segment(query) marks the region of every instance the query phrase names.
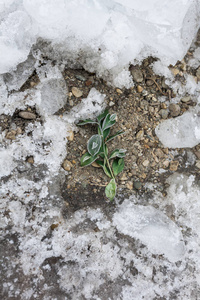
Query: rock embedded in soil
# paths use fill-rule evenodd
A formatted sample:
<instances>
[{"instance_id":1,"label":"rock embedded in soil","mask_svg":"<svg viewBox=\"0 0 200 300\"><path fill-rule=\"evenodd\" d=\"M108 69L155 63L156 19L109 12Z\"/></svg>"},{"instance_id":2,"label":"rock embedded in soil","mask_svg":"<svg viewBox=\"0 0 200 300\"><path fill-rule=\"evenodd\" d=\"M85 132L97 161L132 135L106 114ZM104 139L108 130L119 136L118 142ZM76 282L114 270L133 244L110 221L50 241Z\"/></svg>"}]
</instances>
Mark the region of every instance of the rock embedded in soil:
<instances>
[{"instance_id":1,"label":"rock embedded in soil","mask_svg":"<svg viewBox=\"0 0 200 300\"><path fill-rule=\"evenodd\" d=\"M20 112L19 113L19 117L23 118L24 119L31 120L36 119L36 114L35 114L31 112L26 111L22 111Z\"/></svg>"},{"instance_id":2,"label":"rock embedded in soil","mask_svg":"<svg viewBox=\"0 0 200 300\"><path fill-rule=\"evenodd\" d=\"M141 189L142 185L143 184L139 181L134 181L133 184L134 188L138 190Z\"/></svg>"},{"instance_id":3,"label":"rock embedded in soil","mask_svg":"<svg viewBox=\"0 0 200 300\"><path fill-rule=\"evenodd\" d=\"M195 166L200 169L200 160L197 160Z\"/></svg>"},{"instance_id":4,"label":"rock embedded in soil","mask_svg":"<svg viewBox=\"0 0 200 300\"><path fill-rule=\"evenodd\" d=\"M199 82L200 80L200 67L199 67L196 72L196 76Z\"/></svg>"},{"instance_id":5,"label":"rock embedded in soil","mask_svg":"<svg viewBox=\"0 0 200 300\"><path fill-rule=\"evenodd\" d=\"M81 97L83 94L83 92L79 89L76 87L72 87L72 91L73 95L77 98Z\"/></svg>"},{"instance_id":6,"label":"rock embedded in soil","mask_svg":"<svg viewBox=\"0 0 200 300\"><path fill-rule=\"evenodd\" d=\"M169 106L169 108L171 116L175 117L179 115L181 110L179 105L177 104L171 103Z\"/></svg>"},{"instance_id":7,"label":"rock embedded in soil","mask_svg":"<svg viewBox=\"0 0 200 300\"><path fill-rule=\"evenodd\" d=\"M180 100L184 103L186 103L190 101L191 100L191 96L185 96Z\"/></svg>"},{"instance_id":8,"label":"rock embedded in soil","mask_svg":"<svg viewBox=\"0 0 200 300\"><path fill-rule=\"evenodd\" d=\"M71 129L68 133L67 137L68 141L73 141L74 137L74 133Z\"/></svg>"},{"instance_id":9,"label":"rock embedded in soil","mask_svg":"<svg viewBox=\"0 0 200 300\"><path fill-rule=\"evenodd\" d=\"M133 78L134 81L138 83L141 83L143 80L143 74L141 70L139 68L133 67L132 71L131 69L131 74Z\"/></svg>"},{"instance_id":10,"label":"rock embedded in soil","mask_svg":"<svg viewBox=\"0 0 200 300\"><path fill-rule=\"evenodd\" d=\"M69 160L65 160L63 163L63 166L64 170L69 171L71 170L72 165L70 161Z\"/></svg>"},{"instance_id":11,"label":"rock embedded in soil","mask_svg":"<svg viewBox=\"0 0 200 300\"><path fill-rule=\"evenodd\" d=\"M16 131L14 130L9 131L6 135L6 139L15 140L16 136Z\"/></svg>"},{"instance_id":12,"label":"rock embedded in soil","mask_svg":"<svg viewBox=\"0 0 200 300\"><path fill-rule=\"evenodd\" d=\"M174 161L170 162L170 171L177 171L179 163L178 161Z\"/></svg>"},{"instance_id":13,"label":"rock embedded in soil","mask_svg":"<svg viewBox=\"0 0 200 300\"><path fill-rule=\"evenodd\" d=\"M169 114L167 110L165 109L161 109L159 112L160 116L161 114L162 119L167 119L168 118L168 114Z\"/></svg>"},{"instance_id":14,"label":"rock embedded in soil","mask_svg":"<svg viewBox=\"0 0 200 300\"><path fill-rule=\"evenodd\" d=\"M139 85L137 87L137 92L140 93L143 91L143 87Z\"/></svg>"}]
</instances>

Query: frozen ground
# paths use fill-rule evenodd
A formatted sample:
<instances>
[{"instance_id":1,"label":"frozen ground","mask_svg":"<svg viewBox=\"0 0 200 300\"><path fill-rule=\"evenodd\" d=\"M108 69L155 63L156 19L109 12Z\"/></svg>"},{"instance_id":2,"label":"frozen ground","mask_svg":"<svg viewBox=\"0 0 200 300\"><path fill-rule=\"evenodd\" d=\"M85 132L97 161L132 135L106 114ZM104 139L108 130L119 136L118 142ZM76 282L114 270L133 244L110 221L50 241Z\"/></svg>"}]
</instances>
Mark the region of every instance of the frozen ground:
<instances>
[{"instance_id":1,"label":"frozen ground","mask_svg":"<svg viewBox=\"0 0 200 300\"><path fill-rule=\"evenodd\" d=\"M71 134L77 130L75 123L80 119L97 116L106 106L105 95L94 87L90 89L89 95L61 115L59 111L68 105L70 92L63 76L65 66L76 68L83 67L90 72L94 72L114 86L130 88L135 84L129 71L129 65L140 62L149 55L159 58L152 66L154 72L167 78L166 82L178 95L170 101L175 104L183 97L190 95L195 100L196 106L181 116L163 121L156 129L156 134L165 147L174 148L191 148L199 144L200 139L199 118L199 84L192 75L185 76L185 86L181 85L167 66L183 59L197 32L199 25L199 1L169 0L115 1L58 1L0 0L0 52L4 54L0 64L0 119L1 123L0 136L0 213L1 241L0 247L1 267L1 300L17 299L28 300L38 299L51 300L87 299L94 300L120 299L124 300L141 299L163 300L167 299L198 300L200 293L200 201L199 174L195 175L175 173L168 178L166 194L159 192L156 184L146 183L147 194L134 193L126 199L123 193L115 199L114 203L106 202L102 188L101 201L94 199L91 206L87 203L81 189L76 193L83 197L84 206L71 210L64 188L65 176L69 175L61 166L67 155L67 144ZM200 54L199 48L192 44L193 54L188 62L195 70L199 68ZM24 111L30 114L22 117L24 123L18 127L16 120L21 124L18 117ZM35 81L29 86L25 86L30 76L35 76ZM160 101L164 103L168 101L164 96ZM88 196L91 190L84 189ZM9 120L9 126L3 124Z\"/></svg>"}]
</instances>

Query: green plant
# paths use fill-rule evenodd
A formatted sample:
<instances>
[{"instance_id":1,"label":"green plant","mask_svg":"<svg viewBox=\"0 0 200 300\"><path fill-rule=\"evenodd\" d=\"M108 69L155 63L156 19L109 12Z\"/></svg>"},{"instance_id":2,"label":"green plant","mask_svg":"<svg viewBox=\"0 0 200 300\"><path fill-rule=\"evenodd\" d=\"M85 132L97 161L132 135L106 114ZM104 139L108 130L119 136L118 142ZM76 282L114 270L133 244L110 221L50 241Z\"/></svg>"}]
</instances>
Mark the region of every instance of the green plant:
<instances>
[{"instance_id":1,"label":"green plant","mask_svg":"<svg viewBox=\"0 0 200 300\"><path fill-rule=\"evenodd\" d=\"M88 140L87 144L87 148L88 152L85 153L81 158L81 166L87 166L95 162L101 167L102 167L106 175L111 179L105 189L106 196L111 200L113 200L116 194L117 187L115 177L123 170L124 166L124 159L126 150L122 149L116 149L109 154L107 145L111 140L120 135L124 132L121 130L110 136L110 132L111 128L116 122L116 114L110 115L106 109L103 113L98 116L96 120L87 119L77 124L79 125L92 124L96 124L98 127L98 134L94 135Z\"/></svg>"}]
</instances>

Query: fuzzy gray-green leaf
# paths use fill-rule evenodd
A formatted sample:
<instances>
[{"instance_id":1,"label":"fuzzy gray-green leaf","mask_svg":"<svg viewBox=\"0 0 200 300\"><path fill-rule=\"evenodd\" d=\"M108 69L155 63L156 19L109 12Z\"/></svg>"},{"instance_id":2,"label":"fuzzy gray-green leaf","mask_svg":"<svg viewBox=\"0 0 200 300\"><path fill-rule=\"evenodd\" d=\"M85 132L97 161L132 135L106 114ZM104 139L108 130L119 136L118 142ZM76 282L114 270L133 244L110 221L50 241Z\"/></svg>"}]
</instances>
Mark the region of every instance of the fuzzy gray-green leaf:
<instances>
[{"instance_id":1,"label":"fuzzy gray-green leaf","mask_svg":"<svg viewBox=\"0 0 200 300\"><path fill-rule=\"evenodd\" d=\"M111 180L107 186L106 185L105 192L107 197L112 201L114 198L116 194L116 190L117 188L116 184L115 179L111 179Z\"/></svg>"},{"instance_id":2,"label":"fuzzy gray-green leaf","mask_svg":"<svg viewBox=\"0 0 200 300\"><path fill-rule=\"evenodd\" d=\"M123 130L119 130L119 131L115 133L115 134L111 136L107 139L106 143L110 141L116 137L124 133L124 131Z\"/></svg>"},{"instance_id":3,"label":"fuzzy gray-green leaf","mask_svg":"<svg viewBox=\"0 0 200 300\"><path fill-rule=\"evenodd\" d=\"M98 157L96 156L92 157L94 156L91 156L87 151L81 158L81 166L84 167L82 166L87 166L94 162Z\"/></svg>"},{"instance_id":4,"label":"fuzzy gray-green leaf","mask_svg":"<svg viewBox=\"0 0 200 300\"><path fill-rule=\"evenodd\" d=\"M93 135L88 141L87 146L88 152L92 155L90 156L95 156L99 151L101 147L102 142L102 138L101 136L97 134L98 135Z\"/></svg>"},{"instance_id":5,"label":"fuzzy gray-green leaf","mask_svg":"<svg viewBox=\"0 0 200 300\"><path fill-rule=\"evenodd\" d=\"M124 159L122 158L115 158L112 165L113 172L116 177L124 168Z\"/></svg>"},{"instance_id":6,"label":"fuzzy gray-green leaf","mask_svg":"<svg viewBox=\"0 0 200 300\"><path fill-rule=\"evenodd\" d=\"M113 115L107 114L103 122L102 127L103 131L107 129L108 128L112 127L116 122L115 117L116 119L116 114L111 114Z\"/></svg>"},{"instance_id":7,"label":"fuzzy gray-green leaf","mask_svg":"<svg viewBox=\"0 0 200 300\"><path fill-rule=\"evenodd\" d=\"M115 150L111 152L109 159L115 158L116 157L121 158L125 157L126 153L125 155L126 150L122 149L115 149Z\"/></svg>"},{"instance_id":8,"label":"fuzzy gray-green leaf","mask_svg":"<svg viewBox=\"0 0 200 300\"><path fill-rule=\"evenodd\" d=\"M81 127L81 125L92 124L99 124L95 121L90 119L86 119L86 120L80 122L76 125L80 125Z\"/></svg>"}]
</instances>

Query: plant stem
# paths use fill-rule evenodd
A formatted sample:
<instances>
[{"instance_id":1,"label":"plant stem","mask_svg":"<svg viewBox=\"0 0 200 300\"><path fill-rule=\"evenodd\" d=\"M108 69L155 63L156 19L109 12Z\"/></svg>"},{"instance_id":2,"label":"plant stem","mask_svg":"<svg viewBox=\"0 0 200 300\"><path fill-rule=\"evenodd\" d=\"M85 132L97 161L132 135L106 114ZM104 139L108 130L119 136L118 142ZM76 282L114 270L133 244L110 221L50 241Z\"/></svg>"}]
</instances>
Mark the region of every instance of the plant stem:
<instances>
[{"instance_id":1,"label":"plant stem","mask_svg":"<svg viewBox=\"0 0 200 300\"><path fill-rule=\"evenodd\" d=\"M103 140L103 149L107 164L111 174L112 178L115 179L114 175L112 171L112 169L110 165L109 160L106 153L105 148L105 144Z\"/></svg>"}]
</instances>

